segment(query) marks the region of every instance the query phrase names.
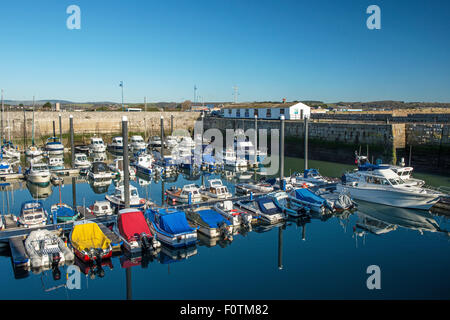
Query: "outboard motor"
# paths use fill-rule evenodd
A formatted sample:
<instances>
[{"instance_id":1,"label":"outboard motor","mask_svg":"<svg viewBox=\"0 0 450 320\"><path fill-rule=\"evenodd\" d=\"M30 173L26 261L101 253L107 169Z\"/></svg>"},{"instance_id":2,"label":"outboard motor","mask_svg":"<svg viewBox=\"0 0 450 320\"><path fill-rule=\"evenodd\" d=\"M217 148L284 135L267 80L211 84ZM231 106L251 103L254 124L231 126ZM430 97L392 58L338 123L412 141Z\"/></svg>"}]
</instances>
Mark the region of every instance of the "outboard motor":
<instances>
[{"instance_id":1,"label":"outboard motor","mask_svg":"<svg viewBox=\"0 0 450 320\"><path fill-rule=\"evenodd\" d=\"M225 222L221 222L219 226L220 231L223 236L225 240L229 240L232 241L233 239L233 237L228 228L226 223Z\"/></svg>"},{"instance_id":2,"label":"outboard motor","mask_svg":"<svg viewBox=\"0 0 450 320\"><path fill-rule=\"evenodd\" d=\"M61 272L58 267L58 265L57 265L53 267L52 268L52 275L54 280L60 280L61 276Z\"/></svg>"},{"instance_id":3,"label":"outboard motor","mask_svg":"<svg viewBox=\"0 0 450 320\"><path fill-rule=\"evenodd\" d=\"M51 254L52 258L52 267L54 266L58 266L61 259L60 253L58 251L57 253L53 253Z\"/></svg>"},{"instance_id":4,"label":"outboard motor","mask_svg":"<svg viewBox=\"0 0 450 320\"><path fill-rule=\"evenodd\" d=\"M146 251L150 249L151 245L150 244L150 240L147 234L143 233L140 236L141 245L142 247L142 251Z\"/></svg>"}]
</instances>

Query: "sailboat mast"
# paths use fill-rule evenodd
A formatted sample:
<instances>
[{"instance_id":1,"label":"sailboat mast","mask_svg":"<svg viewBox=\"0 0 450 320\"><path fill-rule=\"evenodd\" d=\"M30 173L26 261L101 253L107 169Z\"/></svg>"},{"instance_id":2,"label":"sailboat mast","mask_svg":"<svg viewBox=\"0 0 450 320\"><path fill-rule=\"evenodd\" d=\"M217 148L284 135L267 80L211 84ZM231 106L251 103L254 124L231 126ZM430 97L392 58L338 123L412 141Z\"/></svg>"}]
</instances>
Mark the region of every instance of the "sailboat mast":
<instances>
[{"instance_id":1,"label":"sailboat mast","mask_svg":"<svg viewBox=\"0 0 450 320\"><path fill-rule=\"evenodd\" d=\"M32 123L32 145L33 147L35 143L34 140L35 135L34 124L34 118L35 102L35 98L33 95L33 105L32 109L33 107Z\"/></svg>"},{"instance_id":2,"label":"sailboat mast","mask_svg":"<svg viewBox=\"0 0 450 320\"><path fill-rule=\"evenodd\" d=\"M3 119L4 105L3 96L3 92L4 92L2 88L1 90L1 141L2 139L1 143L3 143L4 136L3 121L4 123Z\"/></svg>"}]
</instances>

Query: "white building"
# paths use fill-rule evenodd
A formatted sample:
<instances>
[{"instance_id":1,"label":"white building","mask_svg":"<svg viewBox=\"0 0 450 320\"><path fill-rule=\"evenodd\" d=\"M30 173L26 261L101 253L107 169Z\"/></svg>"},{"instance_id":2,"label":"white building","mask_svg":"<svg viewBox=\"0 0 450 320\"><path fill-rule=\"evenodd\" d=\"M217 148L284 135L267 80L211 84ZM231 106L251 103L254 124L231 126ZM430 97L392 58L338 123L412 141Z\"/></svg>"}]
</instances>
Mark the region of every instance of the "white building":
<instances>
[{"instance_id":1,"label":"white building","mask_svg":"<svg viewBox=\"0 0 450 320\"><path fill-rule=\"evenodd\" d=\"M279 119L281 115L284 115L286 120L301 120L305 118L310 118L311 108L305 104L300 102L298 103L289 103L266 105L268 104L260 105L261 106L255 105L253 106L249 105L245 105L229 106L222 108L224 118L254 118L255 114L257 115L259 119Z\"/></svg>"}]
</instances>

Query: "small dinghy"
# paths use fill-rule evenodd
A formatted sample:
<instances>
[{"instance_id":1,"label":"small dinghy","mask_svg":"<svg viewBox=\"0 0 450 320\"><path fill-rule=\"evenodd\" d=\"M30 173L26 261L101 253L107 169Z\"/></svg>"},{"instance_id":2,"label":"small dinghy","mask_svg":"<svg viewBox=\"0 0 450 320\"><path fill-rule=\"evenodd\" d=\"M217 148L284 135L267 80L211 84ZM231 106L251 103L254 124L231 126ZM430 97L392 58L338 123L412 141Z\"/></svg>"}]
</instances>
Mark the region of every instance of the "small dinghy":
<instances>
[{"instance_id":1,"label":"small dinghy","mask_svg":"<svg viewBox=\"0 0 450 320\"><path fill-rule=\"evenodd\" d=\"M112 248L110 239L105 235L96 223L88 221L77 221L75 224L69 236L71 244L74 250L75 255L85 262L90 262L97 261L108 258L112 256Z\"/></svg>"},{"instance_id":2,"label":"small dinghy","mask_svg":"<svg viewBox=\"0 0 450 320\"><path fill-rule=\"evenodd\" d=\"M210 208L198 208L196 209L187 211L187 218L198 226L200 232L211 238L223 237L226 240L233 240L233 224L229 221L218 212Z\"/></svg>"},{"instance_id":3,"label":"small dinghy","mask_svg":"<svg viewBox=\"0 0 450 320\"><path fill-rule=\"evenodd\" d=\"M19 225L26 227L31 227L42 226L46 224L48 216L47 212L43 209L43 203L40 201L27 201L22 204L21 211L18 221Z\"/></svg>"},{"instance_id":4,"label":"small dinghy","mask_svg":"<svg viewBox=\"0 0 450 320\"><path fill-rule=\"evenodd\" d=\"M238 208L234 207L233 202L228 200L215 204L214 209L218 212L229 221L236 227L242 225L247 227L251 227L252 219L253 221L253 216L245 211Z\"/></svg>"},{"instance_id":5,"label":"small dinghy","mask_svg":"<svg viewBox=\"0 0 450 320\"><path fill-rule=\"evenodd\" d=\"M57 232L42 229L33 231L30 233L25 241L25 250L30 259L31 267L36 269L43 268L55 267L74 260L74 253L66 246L64 241L57 235Z\"/></svg>"},{"instance_id":6,"label":"small dinghy","mask_svg":"<svg viewBox=\"0 0 450 320\"><path fill-rule=\"evenodd\" d=\"M141 211L134 209L123 209L118 212L117 228L120 235L123 239L123 246L131 255L138 254L152 250L152 251L156 252L155 250L161 246L160 242L154 236L149 227L144 215Z\"/></svg>"},{"instance_id":7,"label":"small dinghy","mask_svg":"<svg viewBox=\"0 0 450 320\"><path fill-rule=\"evenodd\" d=\"M194 245L197 241L197 229L191 227L187 221L185 212L174 209L157 208L159 209L150 209L146 211L147 217L150 222L150 229L156 236L158 240L172 247L184 247Z\"/></svg>"},{"instance_id":8,"label":"small dinghy","mask_svg":"<svg viewBox=\"0 0 450 320\"><path fill-rule=\"evenodd\" d=\"M241 208L246 210L253 215L258 217L264 222L270 224L275 224L284 220L285 216L280 208L276 206L273 199L269 197L265 196L259 198L255 200L243 200L236 203Z\"/></svg>"},{"instance_id":9,"label":"small dinghy","mask_svg":"<svg viewBox=\"0 0 450 320\"><path fill-rule=\"evenodd\" d=\"M196 203L201 202L202 196L200 192L200 188L194 184L186 184L182 188L178 188L174 186L166 190L166 194L168 199L175 203L175 202L182 203Z\"/></svg>"}]
</instances>

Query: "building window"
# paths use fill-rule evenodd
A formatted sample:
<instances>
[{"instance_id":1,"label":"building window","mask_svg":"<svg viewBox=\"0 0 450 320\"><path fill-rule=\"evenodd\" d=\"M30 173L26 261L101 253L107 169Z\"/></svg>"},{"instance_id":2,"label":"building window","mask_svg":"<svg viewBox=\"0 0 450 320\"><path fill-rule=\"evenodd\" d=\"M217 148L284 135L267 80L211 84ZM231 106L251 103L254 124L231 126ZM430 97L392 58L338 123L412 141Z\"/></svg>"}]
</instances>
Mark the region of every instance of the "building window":
<instances>
[{"instance_id":1,"label":"building window","mask_svg":"<svg viewBox=\"0 0 450 320\"><path fill-rule=\"evenodd\" d=\"M245 109L245 117L249 117L249 109Z\"/></svg>"},{"instance_id":2,"label":"building window","mask_svg":"<svg viewBox=\"0 0 450 320\"><path fill-rule=\"evenodd\" d=\"M236 117L240 117L240 109L237 109L236 113Z\"/></svg>"},{"instance_id":3,"label":"building window","mask_svg":"<svg viewBox=\"0 0 450 320\"><path fill-rule=\"evenodd\" d=\"M285 114L285 110L286 109L282 108L280 110L280 115L284 115Z\"/></svg>"},{"instance_id":4,"label":"building window","mask_svg":"<svg viewBox=\"0 0 450 320\"><path fill-rule=\"evenodd\" d=\"M271 113L271 109L269 108L267 109L266 110L266 118L271 118L272 117Z\"/></svg>"},{"instance_id":5,"label":"building window","mask_svg":"<svg viewBox=\"0 0 450 320\"><path fill-rule=\"evenodd\" d=\"M232 110L230 109L228 109L228 114L231 115L232 114Z\"/></svg>"}]
</instances>

